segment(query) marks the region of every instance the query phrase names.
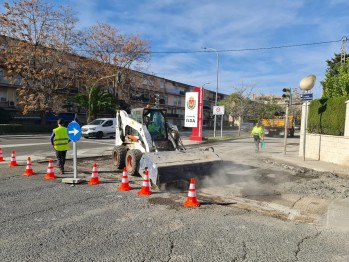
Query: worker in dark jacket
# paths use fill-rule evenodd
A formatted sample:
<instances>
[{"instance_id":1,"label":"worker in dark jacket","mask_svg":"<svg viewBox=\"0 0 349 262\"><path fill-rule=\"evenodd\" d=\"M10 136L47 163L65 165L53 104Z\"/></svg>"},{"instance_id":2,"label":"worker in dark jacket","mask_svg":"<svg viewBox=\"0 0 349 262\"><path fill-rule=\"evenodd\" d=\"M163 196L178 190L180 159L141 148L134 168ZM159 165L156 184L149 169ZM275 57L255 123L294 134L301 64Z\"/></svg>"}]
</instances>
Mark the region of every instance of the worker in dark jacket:
<instances>
[{"instance_id":1,"label":"worker in dark jacket","mask_svg":"<svg viewBox=\"0 0 349 262\"><path fill-rule=\"evenodd\" d=\"M53 147L56 153L57 160L58 164L59 169L60 167L61 174L64 174L64 168L66 157L67 150L69 150L69 145L68 143L70 142L68 136L67 128L63 126L63 119L59 119L57 122L58 126L57 128L53 129L53 131L50 138L52 147Z\"/></svg>"}]
</instances>

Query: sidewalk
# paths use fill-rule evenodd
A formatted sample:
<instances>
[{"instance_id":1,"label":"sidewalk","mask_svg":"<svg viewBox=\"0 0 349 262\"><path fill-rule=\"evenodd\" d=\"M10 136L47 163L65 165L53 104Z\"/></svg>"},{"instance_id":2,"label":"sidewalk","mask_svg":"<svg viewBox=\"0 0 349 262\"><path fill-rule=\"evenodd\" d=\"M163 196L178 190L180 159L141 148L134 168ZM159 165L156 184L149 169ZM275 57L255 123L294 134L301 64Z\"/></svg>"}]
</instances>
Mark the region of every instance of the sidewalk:
<instances>
[{"instance_id":1,"label":"sidewalk","mask_svg":"<svg viewBox=\"0 0 349 262\"><path fill-rule=\"evenodd\" d=\"M306 159L304 160L302 156L299 156L299 139L296 138L288 139L286 149L286 154L285 154L283 145L275 145L274 142L272 148L268 142L271 141L271 138L265 138L266 150L261 152L261 156L265 157L272 160L296 166L305 168L310 169L321 172L331 172L336 174L336 175L349 178L349 166L340 165L328 162L321 161L310 159ZM214 142L202 141L193 141L188 138L182 138L184 146L187 146L201 144L219 143L220 139ZM243 138L236 138L239 139L245 139ZM225 140L220 140L223 142Z\"/></svg>"},{"instance_id":2,"label":"sidewalk","mask_svg":"<svg viewBox=\"0 0 349 262\"><path fill-rule=\"evenodd\" d=\"M296 139L289 139L287 144L286 151L286 155L284 151L284 146L280 147L273 148L270 153L267 149L265 153L268 158L278 161L310 169L317 171L324 172L328 171L336 174L336 175L345 177L349 178L349 166L340 165L328 162L321 161L312 159L303 158L303 156L299 156L299 139L295 140ZM266 140L266 146L267 144L267 138Z\"/></svg>"}]
</instances>

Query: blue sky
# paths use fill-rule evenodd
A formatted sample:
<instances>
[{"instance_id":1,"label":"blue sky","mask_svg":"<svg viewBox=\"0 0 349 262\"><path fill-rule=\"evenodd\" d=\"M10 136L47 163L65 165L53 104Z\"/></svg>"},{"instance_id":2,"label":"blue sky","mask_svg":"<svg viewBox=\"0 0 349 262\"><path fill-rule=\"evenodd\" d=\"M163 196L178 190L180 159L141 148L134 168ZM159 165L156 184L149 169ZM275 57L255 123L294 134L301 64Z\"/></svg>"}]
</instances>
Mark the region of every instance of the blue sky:
<instances>
[{"instance_id":1,"label":"blue sky","mask_svg":"<svg viewBox=\"0 0 349 262\"><path fill-rule=\"evenodd\" d=\"M283 87L298 88L300 80L311 73L317 75L317 81L313 91L315 97L320 97L322 90L320 83L324 78L327 64L326 60L333 58L335 53L340 53L342 36L349 36L349 0L310 1L300 0L199 0L105 0L101 1L91 0L47 0L58 4L73 6L79 20L78 25L79 29L101 22L118 27L122 33L138 35L149 42L153 52L201 51L202 46L219 50L239 50L241 51L219 52L220 63L219 74L219 92L227 94L234 92L234 88L244 86L254 86L253 91L257 94L268 94L281 95ZM195 86L203 86L206 82L205 88L216 91L216 52L193 52L195 53L153 54L147 73ZM332 43L294 47L243 51L242 50L316 43L336 40ZM0 11L4 10L2 5Z\"/></svg>"}]
</instances>

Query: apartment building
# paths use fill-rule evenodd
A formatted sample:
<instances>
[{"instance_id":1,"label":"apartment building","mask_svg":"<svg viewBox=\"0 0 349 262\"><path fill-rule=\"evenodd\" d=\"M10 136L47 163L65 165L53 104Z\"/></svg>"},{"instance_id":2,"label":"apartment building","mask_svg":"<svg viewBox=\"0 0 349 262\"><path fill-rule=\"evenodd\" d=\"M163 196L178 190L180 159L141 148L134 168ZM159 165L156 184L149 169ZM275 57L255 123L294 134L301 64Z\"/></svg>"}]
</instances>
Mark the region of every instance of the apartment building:
<instances>
[{"instance_id":1,"label":"apartment building","mask_svg":"<svg viewBox=\"0 0 349 262\"><path fill-rule=\"evenodd\" d=\"M185 95L186 92L192 92L195 86L189 85L172 80L136 71L133 71L131 80L129 86L129 91L130 95L129 104L130 108L144 107L148 104L155 105L155 98L158 98L159 102L159 106L166 109L169 122L176 125L180 128L184 128ZM19 87L19 80L15 81L10 81L6 79L5 74L6 74L5 70L0 68L0 108L1 108L11 111L16 117L16 119L38 119L38 115L36 112L32 112L28 115L22 116L18 104L18 99L16 91ZM215 100L216 93L209 90L205 90L204 101L204 115L203 125L206 127L213 127L213 117L212 113ZM63 113L79 111L79 115L84 119L84 112L80 109L67 107L67 112L60 112ZM218 93L218 101L224 99L225 94ZM80 92L83 88L79 85L76 91Z\"/></svg>"}]
</instances>

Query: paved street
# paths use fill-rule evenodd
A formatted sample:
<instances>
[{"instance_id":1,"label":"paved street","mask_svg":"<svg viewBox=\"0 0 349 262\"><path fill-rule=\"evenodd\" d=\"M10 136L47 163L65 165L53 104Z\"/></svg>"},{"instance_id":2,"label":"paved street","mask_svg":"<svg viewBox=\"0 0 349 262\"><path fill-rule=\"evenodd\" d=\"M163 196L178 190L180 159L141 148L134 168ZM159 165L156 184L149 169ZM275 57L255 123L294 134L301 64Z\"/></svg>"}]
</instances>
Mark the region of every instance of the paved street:
<instances>
[{"instance_id":1,"label":"paved street","mask_svg":"<svg viewBox=\"0 0 349 262\"><path fill-rule=\"evenodd\" d=\"M84 148L84 154L105 152L105 157L79 159L78 175L88 181L91 175L92 166L96 161L102 184L93 187L84 183L74 186L62 183L61 178L72 176L72 161L67 162L68 174L51 181L43 180L47 170L47 161L33 162L33 168L37 175L26 177L21 176L25 168L25 161L15 168L8 168L8 163L0 163L1 224L2 232L0 243L0 261L348 261L349 231L345 224L338 226L342 213L348 205L348 179L325 172L315 171L285 162L285 158L281 159L283 147L282 139L266 138L266 150L258 154L254 154L252 140L248 138L210 144L223 159L223 165L211 176L197 181L197 194L201 207L197 209L182 207L187 195L187 188L170 191L154 191L150 197L137 196L137 192L143 183L141 177L130 177L130 183L134 190L126 192L116 191L121 181L121 173L113 167L110 157L110 143L114 140L83 140L78 142L78 148ZM299 146L297 138L289 141L288 152L290 161L296 158L295 154ZM37 146L45 147L44 142L47 137L37 139ZM184 138L187 147L199 145ZM12 139L0 137L1 144ZM20 156L23 146L16 149ZM33 142L20 140L24 144ZM44 148L34 149L43 152Z\"/></svg>"}]
</instances>

